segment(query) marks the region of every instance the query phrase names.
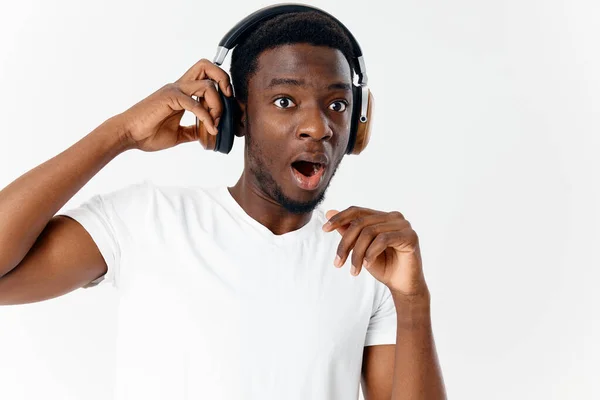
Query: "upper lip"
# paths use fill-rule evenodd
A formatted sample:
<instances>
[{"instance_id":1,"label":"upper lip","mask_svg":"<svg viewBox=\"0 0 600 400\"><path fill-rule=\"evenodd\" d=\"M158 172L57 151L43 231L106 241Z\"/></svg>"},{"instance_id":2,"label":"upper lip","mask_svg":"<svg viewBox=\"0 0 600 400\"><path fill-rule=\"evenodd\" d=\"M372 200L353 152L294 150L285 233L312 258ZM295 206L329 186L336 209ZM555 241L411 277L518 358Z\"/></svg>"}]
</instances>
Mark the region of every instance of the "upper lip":
<instances>
[{"instance_id":1,"label":"upper lip","mask_svg":"<svg viewBox=\"0 0 600 400\"><path fill-rule=\"evenodd\" d=\"M300 154L292 161L292 163L300 161L305 161L313 163L317 163L325 166L328 165L329 161L328 156L324 153L316 153L304 152Z\"/></svg>"}]
</instances>

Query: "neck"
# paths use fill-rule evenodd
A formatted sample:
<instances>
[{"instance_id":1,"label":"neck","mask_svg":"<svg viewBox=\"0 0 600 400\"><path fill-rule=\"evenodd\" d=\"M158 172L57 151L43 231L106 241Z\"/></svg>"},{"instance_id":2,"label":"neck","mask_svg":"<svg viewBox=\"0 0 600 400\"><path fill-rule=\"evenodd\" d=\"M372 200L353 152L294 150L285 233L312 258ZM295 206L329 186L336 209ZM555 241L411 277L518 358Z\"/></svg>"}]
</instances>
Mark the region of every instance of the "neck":
<instances>
[{"instance_id":1,"label":"neck","mask_svg":"<svg viewBox=\"0 0 600 400\"><path fill-rule=\"evenodd\" d=\"M229 192L234 199L250 217L257 221L276 235L281 235L299 229L308 223L312 217L312 212L303 214L295 214L291 213L285 209L254 183L247 179L247 174L244 172L240 177L237 183L233 187L228 188Z\"/></svg>"}]
</instances>

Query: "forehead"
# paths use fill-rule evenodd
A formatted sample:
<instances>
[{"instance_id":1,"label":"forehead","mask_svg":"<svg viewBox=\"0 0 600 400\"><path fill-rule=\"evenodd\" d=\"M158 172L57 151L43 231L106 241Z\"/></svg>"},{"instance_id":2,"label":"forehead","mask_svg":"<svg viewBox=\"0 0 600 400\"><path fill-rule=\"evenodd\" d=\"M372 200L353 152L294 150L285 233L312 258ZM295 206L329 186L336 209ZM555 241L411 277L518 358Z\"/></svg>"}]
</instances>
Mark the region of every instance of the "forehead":
<instances>
[{"instance_id":1,"label":"forehead","mask_svg":"<svg viewBox=\"0 0 600 400\"><path fill-rule=\"evenodd\" d=\"M250 80L250 85L266 88L273 78L303 78L309 83L330 83L331 81L352 83L350 65L340 50L324 46L316 46L309 44L289 44L266 50L259 55L257 71Z\"/></svg>"}]
</instances>

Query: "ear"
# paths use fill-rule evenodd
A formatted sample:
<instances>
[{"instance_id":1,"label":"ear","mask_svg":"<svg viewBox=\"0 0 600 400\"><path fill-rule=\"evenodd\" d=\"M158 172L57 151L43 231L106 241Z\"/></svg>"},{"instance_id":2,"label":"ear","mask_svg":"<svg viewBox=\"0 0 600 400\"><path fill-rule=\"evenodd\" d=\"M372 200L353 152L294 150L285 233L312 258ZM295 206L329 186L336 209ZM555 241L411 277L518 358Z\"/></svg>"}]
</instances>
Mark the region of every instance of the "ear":
<instances>
[{"instance_id":1,"label":"ear","mask_svg":"<svg viewBox=\"0 0 600 400\"><path fill-rule=\"evenodd\" d=\"M246 132L246 125L247 127L246 120L247 116L246 111L246 104L236 99L237 103L237 107L235 119L236 127L235 131L235 135L239 137L245 136Z\"/></svg>"}]
</instances>

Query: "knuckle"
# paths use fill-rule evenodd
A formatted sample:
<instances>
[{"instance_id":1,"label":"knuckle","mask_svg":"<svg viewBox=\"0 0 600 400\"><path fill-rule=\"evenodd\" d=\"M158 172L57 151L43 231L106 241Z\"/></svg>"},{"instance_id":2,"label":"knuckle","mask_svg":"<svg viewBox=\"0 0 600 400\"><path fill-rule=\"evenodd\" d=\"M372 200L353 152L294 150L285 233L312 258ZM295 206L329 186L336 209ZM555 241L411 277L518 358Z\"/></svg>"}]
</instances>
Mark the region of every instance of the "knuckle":
<instances>
[{"instance_id":1,"label":"knuckle","mask_svg":"<svg viewBox=\"0 0 600 400\"><path fill-rule=\"evenodd\" d=\"M218 91L217 90L215 83L211 81L207 86L206 91L206 95L209 96L210 96L215 99L219 99Z\"/></svg>"},{"instance_id":2,"label":"knuckle","mask_svg":"<svg viewBox=\"0 0 600 400\"><path fill-rule=\"evenodd\" d=\"M398 211L393 211L389 213L389 215L395 218L399 218L403 219L404 217L402 213Z\"/></svg>"},{"instance_id":3,"label":"knuckle","mask_svg":"<svg viewBox=\"0 0 600 400\"><path fill-rule=\"evenodd\" d=\"M363 230L364 234L368 235L369 236L373 236L378 233L377 232L376 228L373 226L372 225L365 227Z\"/></svg>"},{"instance_id":4,"label":"knuckle","mask_svg":"<svg viewBox=\"0 0 600 400\"><path fill-rule=\"evenodd\" d=\"M180 85L176 83L171 83L167 85L166 85L165 89L166 93L170 94L171 95L175 95L179 93L180 91Z\"/></svg>"},{"instance_id":5,"label":"knuckle","mask_svg":"<svg viewBox=\"0 0 600 400\"><path fill-rule=\"evenodd\" d=\"M203 115L205 111L205 109L200 103L196 102L194 106L194 109L199 113Z\"/></svg>"},{"instance_id":6,"label":"knuckle","mask_svg":"<svg viewBox=\"0 0 600 400\"><path fill-rule=\"evenodd\" d=\"M386 243L390 240L391 236L391 233L389 232L382 232L384 233L380 233L375 239L377 241L381 243Z\"/></svg>"},{"instance_id":7,"label":"knuckle","mask_svg":"<svg viewBox=\"0 0 600 400\"><path fill-rule=\"evenodd\" d=\"M355 227L361 227L364 222L364 218L362 217L356 217L351 223L352 226Z\"/></svg>"}]
</instances>

